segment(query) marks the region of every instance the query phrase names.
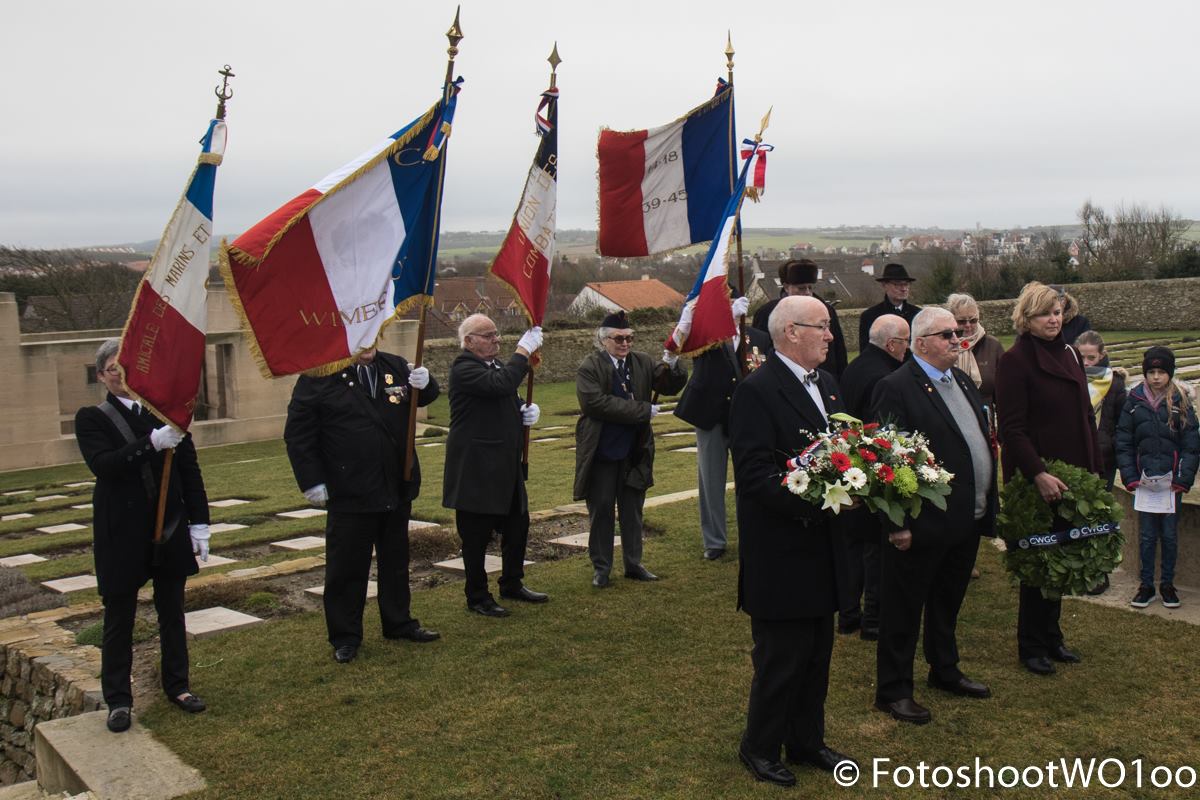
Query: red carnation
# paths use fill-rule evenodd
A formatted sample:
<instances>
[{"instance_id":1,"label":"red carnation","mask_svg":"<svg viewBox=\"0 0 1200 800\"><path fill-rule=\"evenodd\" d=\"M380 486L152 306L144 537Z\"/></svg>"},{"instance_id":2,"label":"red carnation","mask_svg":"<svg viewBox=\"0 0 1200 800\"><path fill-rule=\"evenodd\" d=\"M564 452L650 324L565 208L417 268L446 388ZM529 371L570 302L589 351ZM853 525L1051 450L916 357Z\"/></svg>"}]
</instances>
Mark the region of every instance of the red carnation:
<instances>
[{"instance_id":1,"label":"red carnation","mask_svg":"<svg viewBox=\"0 0 1200 800\"><path fill-rule=\"evenodd\" d=\"M885 483L891 484L894 479L894 472L888 465L880 464L877 468L877 476Z\"/></svg>"},{"instance_id":2,"label":"red carnation","mask_svg":"<svg viewBox=\"0 0 1200 800\"><path fill-rule=\"evenodd\" d=\"M879 423L873 422L872 423L868 423L863 426L863 431L872 431L880 427Z\"/></svg>"},{"instance_id":3,"label":"red carnation","mask_svg":"<svg viewBox=\"0 0 1200 800\"><path fill-rule=\"evenodd\" d=\"M831 462L836 469L840 472L844 472L852 466L852 463L848 455L839 452L835 452L830 455Z\"/></svg>"},{"instance_id":4,"label":"red carnation","mask_svg":"<svg viewBox=\"0 0 1200 800\"><path fill-rule=\"evenodd\" d=\"M878 459L877 455L871 451L865 448L859 448L858 453L863 460L870 463L876 462Z\"/></svg>"},{"instance_id":5,"label":"red carnation","mask_svg":"<svg viewBox=\"0 0 1200 800\"><path fill-rule=\"evenodd\" d=\"M892 449L892 443L888 440L884 438L880 437L873 440L876 445L884 450L888 450Z\"/></svg>"}]
</instances>

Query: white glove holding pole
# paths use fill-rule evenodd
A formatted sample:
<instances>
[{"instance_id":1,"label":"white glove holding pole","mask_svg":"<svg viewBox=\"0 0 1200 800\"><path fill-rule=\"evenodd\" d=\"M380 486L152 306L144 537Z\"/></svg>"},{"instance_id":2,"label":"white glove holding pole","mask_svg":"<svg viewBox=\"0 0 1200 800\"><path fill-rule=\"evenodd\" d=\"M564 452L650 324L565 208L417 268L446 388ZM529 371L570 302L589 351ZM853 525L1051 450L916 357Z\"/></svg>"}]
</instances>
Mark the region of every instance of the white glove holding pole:
<instances>
[{"instance_id":1,"label":"white glove holding pole","mask_svg":"<svg viewBox=\"0 0 1200 800\"><path fill-rule=\"evenodd\" d=\"M685 338L690 333L695 307L695 303L684 305L679 321L676 326L676 330Z\"/></svg>"},{"instance_id":2,"label":"white glove holding pole","mask_svg":"<svg viewBox=\"0 0 1200 800\"><path fill-rule=\"evenodd\" d=\"M411 387L418 390L423 390L428 386L430 379L428 368L421 366L412 369L409 374L408 382Z\"/></svg>"},{"instance_id":3,"label":"white glove holding pole","mask_svg":"<svg viewBox=\"0 0 1200 800\"><path fill-rule=\"evenodd\" d=\"M184 438L184 434L171 426L167 425L155 429L151 432L150 437L152 445L156 451L161 451L165 449L171 449L177 446Z\"/></svg>"},{"instance_id":4,"label":"white glove holding pole","mask_svg":"<svg viewBox=\"0 0 1200 800\"><path fill-rule=\"evenodd\" d=\"M650 404L650 417L653 418L661 413L659 405L655 404Z\"/></svg>"},{"instance_id":5,"label":"white glove holding pole","mask_svg":"<svg viewBox=\"0 0 1200 800\"><path fill-rule=\"evenodd\" d=\"M194 524L189 526L189 533L192 545L193 553L199 556L201 561L207 562L209 554L209 542L211 534L210 529L208 524Z\"/></svg>"},{"instance_id":6,"label":"white glove holding pole","mask_svg":"<svg viewBox=\"0 0 1200 800\"><path fill-rule=\"evenodd\" d=\"M536 326L523 333L518 343L518 348L521 348L531 355L541 347L543 342L543 334L540 326Z\"/></svg>"},{"instance_id":7,"label":"white glove holding pole","mask_svg":"<svg viewBox=\"0 0 1200 800\"><path fill-rule=\"evenodd\" d=\"M673 369L680 357L668 350L664 349L663 354L662 361Z\"/></svg>"},{"instance_id":8,"label":"white glove holding pole","mask_svg":"<svg viewBox=\"0 0 1200 800\"><path fill-rule=\"evenodd\" d=\"M536 424L540 416L540 407L536 404L525 404L521 410L522 418L524 426L531 427Z\"/></svg>"},{"instance_id":9,"label":"white glove holding pole","mask_svg":"<svg viewBox=\"0 0 1200 800\"><path fill-rule=\"evenodd\" d=\"M736 320L746 315L749 309L749 299L743 296L733 300L731 308L733 317Z\"/></svg>"},{"instance_id":10,"label":"white glove holding pole","mask_svg":"<svg viewBox=\"0 0 1200 800\"><path fill-rule=\"evenodd\" d=\"M303 491L304 495L311 504L318 507L324 507L328 499L328 494L326 484L321 483Z\"/></svg>"}]
</instances>

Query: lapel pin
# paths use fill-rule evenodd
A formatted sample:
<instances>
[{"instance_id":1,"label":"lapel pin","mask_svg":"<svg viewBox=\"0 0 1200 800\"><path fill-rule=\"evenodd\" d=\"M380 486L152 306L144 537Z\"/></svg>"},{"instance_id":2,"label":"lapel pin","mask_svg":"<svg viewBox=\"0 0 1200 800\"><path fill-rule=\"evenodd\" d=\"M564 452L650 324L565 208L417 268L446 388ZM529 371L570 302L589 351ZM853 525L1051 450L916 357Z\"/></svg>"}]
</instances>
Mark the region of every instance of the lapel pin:
<instances>
[{"instance_id":1,"label":"lapel pin","mask_svg":"<svg viewBox=\"0 0 1200 800\"><path fill-rule=\"evenodd\" d=\"M386 384L391 385L394 383L394 379L391 374L385 373L384 378Z\"/></svg>"}]
</instances>

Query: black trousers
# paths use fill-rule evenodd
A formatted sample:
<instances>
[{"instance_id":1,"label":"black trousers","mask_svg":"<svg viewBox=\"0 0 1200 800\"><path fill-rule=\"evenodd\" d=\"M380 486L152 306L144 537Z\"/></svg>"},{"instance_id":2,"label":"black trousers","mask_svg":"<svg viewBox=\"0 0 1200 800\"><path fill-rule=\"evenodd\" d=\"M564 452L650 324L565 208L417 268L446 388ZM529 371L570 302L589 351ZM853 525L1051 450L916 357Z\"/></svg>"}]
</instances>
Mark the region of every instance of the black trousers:
<instances>
[{"instance_id":1,"label":"black trousers","mask_svg":"<svg viewBox=\"0 0 1200 800\"><path fill-rule=\"evenodd\" d=\"M1063 645L1063 634L1059 625L1061 610L1061 600L1046 600L1041 594L1040 589L1028 586L1022 583L1020 587L1017 636L1018 640L1019 659L1026 660L1037 657L1047 657L1051 651Z\"/></svg>"},{"instance_id":2,"label":"black trousers","mask_svg":"<svg viewBox=\"0 0 1200 800\"><path fill-rule=\"evenodd\" d=\"M330 511L327 517L325 589L323 599L329 641L334 648L347 645L359 647L363 639L363 619L373 548L377 565L378 600L383 636L394 637L419 626L419 622L411 616L410 608L408 524L412 505L407 502L393 511L365 513Z\"/></svg>"},{"instance_id":3,"label":"black trousers","mask_svg":"<svg viewBox=\"0 0 1200 800\"><path fill-rule=\"evenodd\" d=\"M967 590L978 550L979 538L972 532L964 540L952 545L924 547L902 551L889 544L882 548L882 561L880 635L877 646L877 668L876 701L886 703L913 697L913 663L924 613L924 656L932 674L940 680L950 682L962 677L956 640L957 617Z\"/></svg>"},{"instance_id":4,"label":"black trousers","mask_svg":"<svg viewBox=\"0 0 1200 800\"><path fill-rule=\"evenodd\" d=\"M493 599L488 588L489 583L484 564L484 555L494 532L501 536L502 570L499 585L501 592L515 592L521 588L524 576L523 567L527 545L529 526L528 510L521 501L521 493L515 491L509 513L500 515L457 510L455 516L457 529L461 540L466 580L465 591L467 604L472 605Z\"/></svg>"},{"instance_id":5,"label":"black trousers","mask_svg":"<svg viewBox=\"0 0 1200 800\"><path fill-rule=\"evenodd\" d=\"M838 590L839 626L843 628L851 627L860 621L863 627L877 628L879 624L880 572L880 543L882 536L878 518L865 507L841 513L835 522L834 559Z\"/></svg>"},{"instance_id":6,"label":"black trousers","mask_svg":"<svg viewBox=\"0 0 1200 800\"><path fill-rule=\"evenodd\" d=\"M132 707L131 671L132 667L132 636L137 607L137 593L103 596L104 613L101 655L101 682L104 699L109 708ZM160 672L164 692L169 698L190 691L188 668L189 664L184 616L184 590L186 577L153 577L153 597L158 620L161 653Z\"/></svg>"},{"instance_id":7,"label":"black trousers","mask_svg":"<svg viewBox=\"0 0 1200 800\"><path fill-rule=\"evenodd\" d=\"M824 746L824 707L828 686L829 670L834 638L832 614L821 617L779 621L751 618L751 627L754 644L752 654L754 673L750 691L747 723L742 743L745 750L757 757L779 760L781 746L793 755L818 750Z\"/></svg>"},{"instance_id":8,"label":"black trousers","mask_svg":"<svg viewBox=\"0 0 1200 800\"><path fill-rule=\"evenodd\" d=\"M595 572L606 576L610 574L614 559L614 537L616 525L619 519L623 562L625 573L635 570L641 565L643 548L643 514L646 490L628 486L627 479L633 465L630 457L620 461L610 461L597 458L593 461L586 499L590 525L589 538L589 555Z\"/></svg>"}]
</instances>

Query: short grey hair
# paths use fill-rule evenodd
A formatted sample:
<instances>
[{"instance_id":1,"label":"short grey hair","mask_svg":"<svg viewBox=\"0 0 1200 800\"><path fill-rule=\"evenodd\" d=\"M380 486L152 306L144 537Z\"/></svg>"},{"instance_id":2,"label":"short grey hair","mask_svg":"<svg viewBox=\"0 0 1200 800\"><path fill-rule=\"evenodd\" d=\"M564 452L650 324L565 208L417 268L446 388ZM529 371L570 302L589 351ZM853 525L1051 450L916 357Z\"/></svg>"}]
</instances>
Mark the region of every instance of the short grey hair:
<instances>
[{"instance_id":1,"label":"short grey hair","mask_svg":"<svg viewBox=\"0 0 1200 800\"><path fill-rule=\"evenodd\" d=\"M97 372L103 371L108 361L116 356L120 348L120 340L116 338L111 338L104 341L97 350L95 355Z\"/></svg>"},{"instance_id":2,"label":"short grey hair","mask_svg":"<svg viewBox=\"0 0 1200 800\"><path fill-rule=\"evenodd\" d=\"M948 296L945 303L945 308L957 317L962 309L972 306L978 310L978 304L974 298L969 294L965 293L953 293Z\"/></svg>"},{"instance_id":3,"label":"short grey hair","mask_svg":"<svg viewBox=\"0 0 1200 800\"><path fill-rule=\"evenodd\" d=\"M870 327L868 341L884 350L888 341L893 338L905 338L902 333L902 324L907 328L907 324L904 318L894 314L886 314L877 318Z\"/></svg>"},{"instance_id":4,"label":"short grey hair","mask_svg":"<svg viewBox=\"0 0 1200 800\"><path fill-rule=\"evenodd\" d=\"M465 318L460 324L457 331L460 347L465 348L466 337L471 334L476 326L475 323L482 319L491 320L486 314L472 314Z\"/></svg>"},{"instance_id":5,"label":"short grey hair","mask_svg":"<svg viewBox=\"0 0 1200 800\"><path fill-rule=\"evenodd\" d=\"M774 344L784 339L787 326L791 320L786 319L786 314L780 312L780 306L778 303L768 316L768 332Z\"/></svg>"},{"instance_id":6,"label":"short grey hair","mask_svg":"<svg viewBox=\"0 0 1200 800\"><path fill-rule=\"evenodd\" d=\"M946 309L934 306L930 306L921 310L914 318L911 324L910 341L910 346L915 353L917 339L929 333L935 329L938 323L938 319L942 317L950 317L952 322L956 323L953 318L953 314Z\"/></svg>"},{"instance_id":7,"label":"short grey hair","mask_svg":"<svg viewBox=\"0 0 1200 800\"><path fill-rule=\"evenodd\" d=\"M610 337L618 329L610 327L600 327L596 329L594 337L594 345L597 350L605 350L604 340Z\"/></svg>"}]
</instances>

